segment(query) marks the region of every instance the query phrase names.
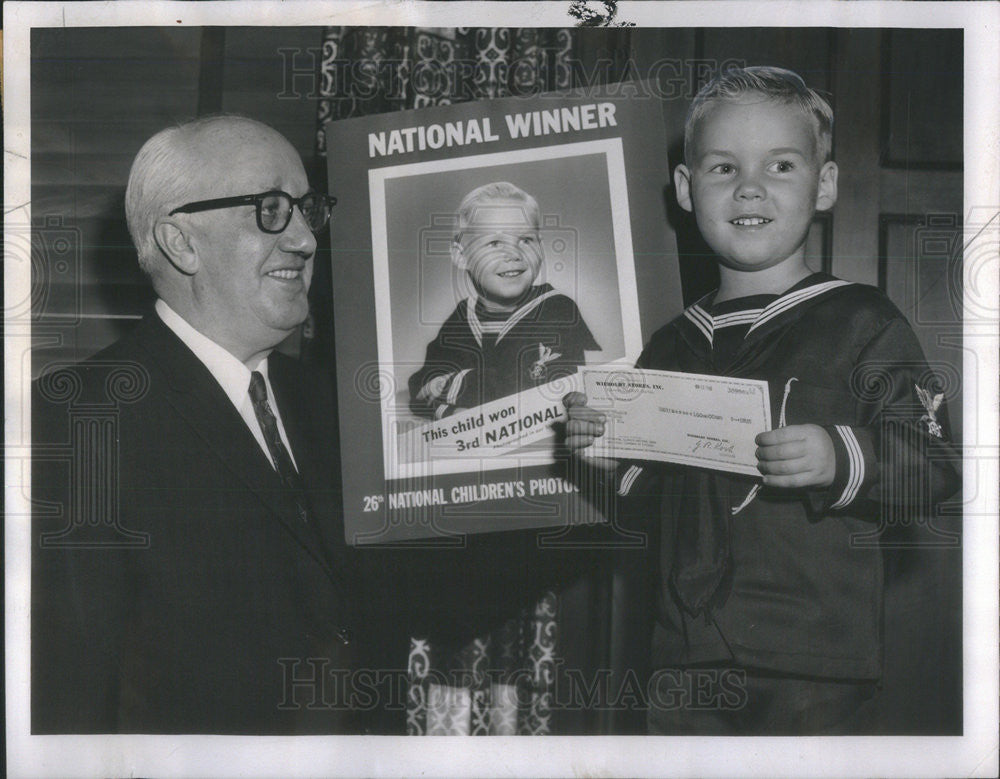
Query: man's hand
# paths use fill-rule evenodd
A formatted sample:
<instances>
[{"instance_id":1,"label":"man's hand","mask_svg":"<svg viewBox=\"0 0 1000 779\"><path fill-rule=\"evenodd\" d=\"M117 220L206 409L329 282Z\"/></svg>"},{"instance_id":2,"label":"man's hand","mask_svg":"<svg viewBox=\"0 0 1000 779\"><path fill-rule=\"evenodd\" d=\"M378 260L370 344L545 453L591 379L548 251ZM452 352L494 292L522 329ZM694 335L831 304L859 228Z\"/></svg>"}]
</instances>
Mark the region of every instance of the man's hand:
<instances>
[{"instance_id":1,"label":"man's hand","mask_svg":"<svg viewBox=\"0 0 1000 779\"><path fill-rule=\"evenodd\" d=\"M589 446L605 432L605 416L586 405L587 399L583 393L571 392L564 397L563 402L567 410L567 417L565 445L573 453L579 455L585 454L582 450ZM607 472L617 469L618 461L609 458L588 457L587 461Z\"/></svg>"},{"instance_id":2,"label":"man's hand","mask_svg":"<svg viewBox=\"0 0 1000 779\"><path fill-rule=\"evenodd\" d=\"M787 426L762 433L756 436L758 468L763 475L763 481L766 486L787 488L826 487L832 483L835 475L835 450L829 435L822 427L812 424Z\"/></svg>"}]
</instances>

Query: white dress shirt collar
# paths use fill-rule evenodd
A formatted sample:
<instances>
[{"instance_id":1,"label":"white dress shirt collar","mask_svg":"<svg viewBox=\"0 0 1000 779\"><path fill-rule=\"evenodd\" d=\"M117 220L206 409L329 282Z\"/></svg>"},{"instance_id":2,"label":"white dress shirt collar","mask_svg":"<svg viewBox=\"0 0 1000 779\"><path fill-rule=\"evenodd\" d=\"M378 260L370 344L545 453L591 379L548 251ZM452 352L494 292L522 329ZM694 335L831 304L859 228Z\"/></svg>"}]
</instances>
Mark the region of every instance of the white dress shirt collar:
<instances>
[{"instance_id":1,"label":"white dress shirt collar","mask_svg":"<svg viewBox=\"0 0 1000 779\"><path fill-rule=\"evenodd\" d=\"M169 327L208 369L245 422L273 467L273 461L252 405L248 392L252 371L236 357L193 327L177 313L162 298L155 302L155 311L167 327ZM268 375L268 360L266 355L254 369L262 374L267 390L270 406L276 418L280 436L297 467L294 452L289 443Z\"/></svg>"}]
</instances>

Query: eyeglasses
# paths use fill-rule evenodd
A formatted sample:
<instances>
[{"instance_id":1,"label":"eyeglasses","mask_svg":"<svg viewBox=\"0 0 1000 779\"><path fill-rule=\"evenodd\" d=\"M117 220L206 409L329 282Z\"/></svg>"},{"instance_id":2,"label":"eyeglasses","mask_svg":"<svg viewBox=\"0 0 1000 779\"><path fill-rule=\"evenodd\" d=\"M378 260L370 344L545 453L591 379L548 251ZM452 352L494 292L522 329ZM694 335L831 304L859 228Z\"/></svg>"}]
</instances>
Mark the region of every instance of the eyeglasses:
<instances>
[{"instance_id":1,"label":"eyeglasses","mask_svg":"<svg viewBox=\"0 0 1000 779\"><path fill-rule=\"evenodd\" d=\"M192 213L254 204L257 224L260 230L266 233L275 234L283 232L290 222L293 207L298 206L311 230L317 232L323 229L329 221L332 207L336 205L338 198L310 191L300 198L294 198L284 191L274 190L258 194L237 196L192 202L174 209L169 215L180 213Z\"/></svg>"}]
</instances>

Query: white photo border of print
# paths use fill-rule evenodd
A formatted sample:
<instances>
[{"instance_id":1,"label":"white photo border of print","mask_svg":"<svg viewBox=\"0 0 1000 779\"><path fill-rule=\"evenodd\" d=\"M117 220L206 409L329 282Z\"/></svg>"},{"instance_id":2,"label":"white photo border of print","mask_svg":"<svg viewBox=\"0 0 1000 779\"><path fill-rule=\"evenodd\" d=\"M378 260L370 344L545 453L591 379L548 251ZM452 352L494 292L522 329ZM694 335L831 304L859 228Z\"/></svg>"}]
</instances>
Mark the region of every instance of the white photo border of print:
<instances>
[{"instance_id":1,"label":"white photo border of print","mask_svg":"<svg viewBox=\"0 0 1000 779\"><path fill-rule=\"evenodd\" d=\"M5 605L6 761L11 777L160 776L388 776L437 775L526 776L598 773L608 776L997 776L998 664L997 455L998 445L997 224L1000 165L995 154L1000 111L995 85L1000 69L1000 7L993 3L801 2L738 2L620 2L616 20L647 28L828 28L954 28L963 30L964 74L964 222L973 229L964 239L963 325L966 375L964 429L976 433L975 444L965 443L963 562L963 733L958 736L897 736L818 738L659 738L431 739L312 736L305 738L185 735L32 735L30 728L30 445L30 326L17 318L16 302L32 297L30 265L12 240L5 241ZM266 2L172 3L139 1L127 3L9 2L4 5L5 236L14 236L19 226L31 224L32 139L31 134L31 31L43 28L99 28L108 32L109 49L94 56L114 55L114 28L144 26L177 27L372 25L567 27L577 23L567 12L569 3Z\"/></svg>"},{"instance_id":2,"label":"white photo border of print","mask_svg":"<svg viewBox=\"0 0 1000 779\"><path fill-rule=\"evenodd\" d=\"M585 284L586 265L601 261L617 273L609 290L616 321L611 329L623 332L611 347L600 350L600 362L634 361L642 347L634 269L625 161L620 137L481 154L372 169L369 173L373 238L372 242L378 352L381 378L386 378L391 387L406 387L406 377L421 361L396 360L393 348L393 286L389 255L401 255L404 263L415 260L421 275L414 322L429 342L454 308L469 299L466 272L455 269L448 256L455 225L451 215L428 213L428 226L413 254L390 251L386 232L394 217L386 202L386 188L393 179L461 171L474 181L517 179L530 174L534 180L558 173L561 161L579 162L573 168L600 166L608 185L586 196L603 199L613 245L589 252L579 234L583 225L563 223L560 213L543 212L540 233L548 255L540 270L558 293L568 292L580 308L593 304L594 297L607 293L596 283ZM523 447L547 437L531 419L541 410L548 422L551 401L558 403L574 383L558 379L441 419L412 421L394 392L381 391L384 466L387 479L410 479L457 472L498 470L511 467L510 457L533 457ZM541 96L535 105L518 105L521 116L581 107ZM430 312L425 304L435 281L443 280L450 299L445 308ZM454 113L448 108L419 111L420 119L438 126L463 126L463 120L452 122L438 115ZM552 445L536 448L535 458L540 464L554 461ZM552 257L554 247L566 246L567 260ZM614 108L609 100L597 104L587 98L571 101ZM595 330L598 323L583 310L583 319ZM484 446L497 449L494 455L481 455ZM542 353L534 364L542 368L547 357ZM417 456L403 459L402 455L417 449ZM412 446L397 446L402 437ZM562 285L552 276L564 276ZM483 125L491 132L488 116ZM385 366L395 371L389 378ZM433 193L435 180L426 189ZM514 171L524 166L521 177Z\"/></svg>"},{"instance_id":3,"label":"white photo border of print","mask_svg":"<svg viewBox=\"0 0 1000 779\"><path fill-rule=\"evenodd\" d=\"M574 375L545 379L544 364L558 357L581 319L601 349L585 352L586 364L633 364L652 328L678 314L682 306L675 244L662 221L662 198L669 181L661 102L643 84L615 84L550 94L476 101L334 121L325 126L329 175L336 191L354 193L338 203L337 228L331 228L338 391L342 440L360 442L343 462L345 533L350 544L382 544L425 537L432 544L459 534L588 523L604 519L597 497L583 493L570 474L571 458L557 453L557 427L565 416L561 399L578 385ZM508 181L537 199L543 259L535 285L573 303L553 325L527 314L510 337L519 362L502 369L517 372L514 391L440 418L419 417L411 409L410 377L424 366L426 348L456 309L465 311L473 291L466 272L451 262L458 204L469 190L495 181ZM656 274L660 286L638 291L636 276ZM457 351L469 350L473 332L452 338ZM541 374L535 386L528 368Z\"/></svg>"}]
</instances>

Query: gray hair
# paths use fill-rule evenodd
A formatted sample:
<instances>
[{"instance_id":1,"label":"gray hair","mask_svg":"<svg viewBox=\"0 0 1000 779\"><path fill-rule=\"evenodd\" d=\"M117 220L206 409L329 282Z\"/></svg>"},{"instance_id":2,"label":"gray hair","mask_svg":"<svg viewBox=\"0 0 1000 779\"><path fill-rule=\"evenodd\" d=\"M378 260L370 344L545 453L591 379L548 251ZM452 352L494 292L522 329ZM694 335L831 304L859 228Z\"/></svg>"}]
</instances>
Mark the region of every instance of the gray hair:
<instances>
[{"instance_id":1,"label":"gray hair","mask_svg":"<svg viewBox=\"0 0 1000 779\"><path fill-rule=\"evenodd\" d=\"M463 198L457 212L458 219L457 234L465 229L473 219L477 207L486 201L501 199L506 199L524 204L526 218L537 227L540 227L541 218L539 206L535 198L513 184L505 181L487 183L472 190Z\"/></svg>"},{"instance_id":2,"label":"gray hair","mask_svg":"<svg viewBox=\"0 0 1000 779\"><path fill-rule=\"evenodd\" d=\"M139 267L152 278L156 273L163 255L155 240L154 229L158 220L190 199L194 188L199 182L197 161L191 153L200 141L228 134L237 126L275 131L267 125L239 115L220 114L200 118L164 129L153 136L141 147L132 164L125 195L125 207L128 229L138 253Z\"/></svg>"},{"instance_id":3,"label":"gray hair","mask_svg":"<svg viewBox=\"0 0 1000 779\"><path fill-rule=\"evenodd\" d=\"M748 94L759 94L766 98L797 107L810 119L813 124L817 158L821 165L830 160L832 155L833 112L828 102L816 91L808 87L799 75L790 70L771 66L751 66L744 68L728 69L714 78L698 91L689 109L685 125L685 161L689 163L693 148L695 128L714 101L738 99Z\"/></svg>"}]
</instances>

